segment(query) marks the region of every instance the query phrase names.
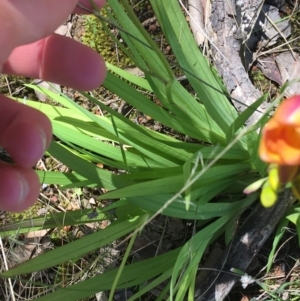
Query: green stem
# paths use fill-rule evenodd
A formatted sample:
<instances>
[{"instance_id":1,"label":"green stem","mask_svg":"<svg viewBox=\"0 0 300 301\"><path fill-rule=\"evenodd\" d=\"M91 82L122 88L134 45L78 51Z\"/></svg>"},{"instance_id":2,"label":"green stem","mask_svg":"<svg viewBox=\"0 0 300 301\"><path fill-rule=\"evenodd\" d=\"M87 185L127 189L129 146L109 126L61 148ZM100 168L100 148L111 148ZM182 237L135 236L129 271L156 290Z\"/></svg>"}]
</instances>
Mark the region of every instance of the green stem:
<instances>
[{"instance_id":1,"label":"green stem","mask_svg":"<svg viewBox=\"0 0 300 301\"><path fill-rule=\"evenodd\" d=\"M132 236L126 249L126 251L123 258L120 266L117 273L113 283L112 286L109 297L108 301L113 301L114 294L119 280L124 268L129 255L132 248L134 242L138 233L139 232L135 232Z\"/></svg>"}]
</instances>

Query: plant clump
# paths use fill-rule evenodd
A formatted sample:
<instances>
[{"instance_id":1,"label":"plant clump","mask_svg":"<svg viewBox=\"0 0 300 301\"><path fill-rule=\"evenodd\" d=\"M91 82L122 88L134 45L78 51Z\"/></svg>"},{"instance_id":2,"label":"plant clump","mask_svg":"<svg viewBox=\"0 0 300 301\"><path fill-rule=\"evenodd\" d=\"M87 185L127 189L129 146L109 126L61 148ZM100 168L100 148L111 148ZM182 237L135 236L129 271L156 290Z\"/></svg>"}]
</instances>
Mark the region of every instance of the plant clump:
<instances>
[{"instance_id":1,"label":"plant clump","mask_svg":"<svg viewBox=\"0 0 300 301\"><path fill-rule=\"evenodd\" d=\"M115 29L110 29L111 37L107 34L102 25L100 20L94 15L84 16L84 25L85 31L82 37L82 42L88 46L96 50L103 57L105 61L122 68L132 64L130 60L118 46L116 42L113 38L113 36L120 41L120 37L119 32ZM106 18L105 10L101 10L101 14Z\"/></svg>"}]
</instances>

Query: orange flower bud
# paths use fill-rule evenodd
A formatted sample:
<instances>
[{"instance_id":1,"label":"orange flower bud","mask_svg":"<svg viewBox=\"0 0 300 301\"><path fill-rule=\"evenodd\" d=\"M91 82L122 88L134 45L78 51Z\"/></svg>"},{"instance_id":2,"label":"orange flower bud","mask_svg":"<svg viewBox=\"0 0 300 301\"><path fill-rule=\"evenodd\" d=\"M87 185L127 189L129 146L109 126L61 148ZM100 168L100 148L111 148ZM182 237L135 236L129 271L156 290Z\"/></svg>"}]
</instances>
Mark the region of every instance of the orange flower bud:
<instances>
[{"instance_id":1,"label":"orange flower bud","mask_svg":"<svg viewBox=\"0 0 300 301\"><path fill-rule=\"evenodd\" d=\"M286 165L293 166L300 165L300 94L289 98L283 101L267 124L263 127L261 140L259 148L260 159L268 163L274 163L280 165Z\"/></svg>"}]
</instances>

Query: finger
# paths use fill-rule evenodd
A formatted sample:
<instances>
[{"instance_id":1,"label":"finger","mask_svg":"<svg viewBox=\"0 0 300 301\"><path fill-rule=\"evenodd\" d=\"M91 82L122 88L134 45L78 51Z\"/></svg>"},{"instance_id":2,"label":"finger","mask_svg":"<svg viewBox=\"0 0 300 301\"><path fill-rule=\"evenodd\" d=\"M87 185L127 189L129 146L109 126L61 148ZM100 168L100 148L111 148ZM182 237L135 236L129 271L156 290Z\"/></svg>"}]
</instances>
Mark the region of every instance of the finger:
<instances>
[{"instance_id":1,"label":"finger","mask_svg":"<svg viewBox=\"0 0 300 301\"><path fill-rule=\"evenodd\" d=\"M30 169L25 169L17 166L5 165L2 163L0 163L0 177L1 181L0 190L0 209L5 211L16 212L22 211L26 209L34 203L38 197L40 186L39 180L36 173Z\"/></svg>"},{"instance_id":2,"label":"finger","mask_svg":"<svg viewBox=\"0 0 300 301\"><path fill-rule=\"evenodd\" d=\"M93 9L89 0L83 0L78 2L88 9ZM94 0L95 5L100 9L102 8L105 3L105 0ZM75 15L76 14L86 14L89 13L85 10L78 7L74 10Z\"/></svg>"},{"instance_id":3,"label":"finger","mask_svg":"<svg viewBox=\"0 0 300 301\"><path fill-rule=\"evenodd\" d=\"M28 1L10 0L1 0L0 5L0 28L5 30L0 30L0 36L1 44L6 46L2 47L0 57L0 64L3 63L12 49L20 45L30 43L38 40L48 35L54 31L59 24L61 24L68 15L76 6L77 0L70 0L66 1L52 0L45 1L35 0Z\"/></svg>"},{"instance_id":4,"label":"finger","mask_svg":"<svg viewBox=\"0 0 300 301\"><path fill-rule=\"evenodd\" d=\"M15 163L20 166L29 168L35 165L37 161L41 158L45 151L50 145L52 138L52 128L49 119L39 111L24 105L0 95L0 109L1 107L0 116L0 145L4 147L12 157Z\"/></svg>"},{"instance_id":5,"label":"finger","mask_svg":"<svg viewBox=\"0 0 300 301\"><path fill-rule=\"evenodd\" d=\"M0 66L4 63L10 52L16 47L24 44L28 44L41 39L52 33L76 7L78 0L70 0L66 1L56 0L49 0L45 1L35 0L26 1L14 0L0 0L0 28L5 30L0 30L0 39L2 47L0 54ZM97 1L97 4L103 5L105 1Z\"/></svg>"},{"instance_id":6,"label":"finger","mask_svg":"<svg viewBox=\"0 0 300 301\"><path fill-rule=\"evenodd\" d=\"M47 81L54 82L80 90L90 90L95 88L103 82L106 73L105 64L98 53L88 47L81 44L69 38L54 34L42 40L28 45L17 47L13 51L4 65L3 73L14 74L35 78L40 78Z\"/></svg>"}]
</instances>

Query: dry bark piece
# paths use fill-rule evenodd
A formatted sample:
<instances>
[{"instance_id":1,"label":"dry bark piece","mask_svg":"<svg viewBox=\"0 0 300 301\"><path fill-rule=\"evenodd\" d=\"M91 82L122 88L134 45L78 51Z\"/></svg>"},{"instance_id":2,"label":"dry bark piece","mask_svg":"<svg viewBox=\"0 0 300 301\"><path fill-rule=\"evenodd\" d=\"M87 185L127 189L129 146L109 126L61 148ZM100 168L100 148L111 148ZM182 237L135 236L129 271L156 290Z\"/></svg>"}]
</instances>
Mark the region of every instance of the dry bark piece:
<instances>
[{"instance_id":1,"label":"dry bark piece","mask_svg":"<svg viewBox=\"0 0 300 301\"><path fill-rule=\"evenodd\" d=\"M300 58L298 54L293 54L290 52L286 52L279 54L275 59L283 80L283 82L294 80L299 80L300 70ZM300 94L300 83L299 82L295 83L294 83L285 90L285 94L286 96L290 96L296 94Z\"/></svg>"},{"instance_id":2,"label":"dry bark piece","mask_svg":"<svg viewBox=\"0 0 300 301\"><path fill-rule=\"evenodd\" d=\"M204 8L202 2L204 1L194 0L190 0L189 2L189 6L188 8L191 16L192 16L189 21L190 23L191 28L198 46L203 44L205 40L205 36L203 35L204 29Z\"/></svg>"},{"instance_id":3,"label":"dry bark piece","mask_svg":"<svg viewBox=\"0 0 300 301\"><path fill-rule=\"evenodd\" d=\"M295 80L299 80L300 68L300 58L298 54L293 54L289 51L280 53L280 54L276 56L265 57L258 60L258 66L264 75L268 78L274 81L280 85L281 87L285 82ZM285 95L289 97L290 95L300 94L300 82L296 82L287 87L285 91Z\"/></svg>"},{"instance_id":4,"label":"dry bark piece","mask_svg":"<svg viewBox=\"0 0 300 301\"><path fill-rule=\"evenodd\" d=\"M268 56L270 57L265 57L258 59L258 63L257 65L260 70L261 70L265 77L275 82L279 85L282 85L283 83L282 77L279 70L274 57Z\"/></svg>"},{"instance_id":5,"label":"dry bark piece","mask_svg":"<svg viewBox=\"0 0 300 301\"><path fill-rule=\"evenodd\" d=\"M218 48L212 47L212 56L213 62L222 78L226 87L232 98L233 103L238 112L242 112L259 98L262 94L253 85L249 77L241 58L244 54L245 43L253 28L259 14L259 10L262 6L262 0L244 1L238 1L235 10L230 6L228 1L222 0L213 0L212 4L210 20L211 24L207 26L208 30L208 34L211 40ZM258 111L254 112L247 122L247 125L251 125L261 118L264 107L262 106Z\"/></svg>"}]
</instances>

